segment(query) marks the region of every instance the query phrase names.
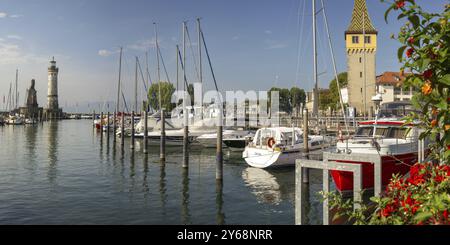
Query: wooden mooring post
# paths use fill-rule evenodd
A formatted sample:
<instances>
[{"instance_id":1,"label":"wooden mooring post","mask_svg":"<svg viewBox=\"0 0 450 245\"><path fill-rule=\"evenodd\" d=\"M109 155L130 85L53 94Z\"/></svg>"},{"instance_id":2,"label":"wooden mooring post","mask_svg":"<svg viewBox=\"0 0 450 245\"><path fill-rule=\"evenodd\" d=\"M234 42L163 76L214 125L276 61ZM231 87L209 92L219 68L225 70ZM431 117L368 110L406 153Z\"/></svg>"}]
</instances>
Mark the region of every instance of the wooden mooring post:
<instances>
[{"instance_id":1,"label":"wooden mooring post","mask_svg":"<svg viewBox=\"0 0 450 245\"><path fill-rule=\"evenodd\" d=\"M115 146L116 140L116 132L117 124L116 120L117 118L116 111L114 111L113 118L113 143Z\"/></svg>"},{"instance_id":2,"label":"wooden mooring post","mask_svg":"<svg viewBox=\"0 0 450 245\"><path fill-rule=\"evenodd\" d=\"M110 125L110 113L108 110L107 115L107 127L106 125L107 131L107 135L109 135Z\"/></svg>"},{"instance_id":3,"label":"wooden mooring post","mask_svg":"<svg viewBox=\"0 0 450 245\"><path fill-rule=\"evenodd\" d=\"M164 109L161 109L161 125L160 142L160 160L161 162L165 162L165 142L166 138L165 129L165 116Z\"/></svg>"},{"instance_id":4,"label":"wooden mooring post","mask_svg":"<svg viewBox=\"0 0 450 245\"><path fill-rule=\"evenodd\" d=\"M304 123L303 128L303 139L304 149L304 153L307 159L309 159L309 147L308 140L309 128L308 113L308 109L305 109ZM305 183L309 183L309 169L307 168L303 168L302 178L302 182Z\"/></svg>"},{"instance_id":5,"label":"wooden mooring post","mask_svg":"<svg viewBox=\"0 0 450 245\"><path fill-rule=\"evenodd\" d=\"M144 124L143 147L143 152L144 154L148 154L148 113L146 109L143 114L144 116Z\"/></svg>"},{"instance_id":6,"label":"wooden mooring post","mask_svg":"<svg viewBox=\"0 0 450 245\"><path fill-rule=\"evenodd\" d=\"M217 128L217 137L216 156L216 180L222 180L223 178L223 130L222 111L220 110L219 118Z\"/></svg>"},{"instance_id":7,"label":"wooden mooring post","mask_svg":"<svg viewBox=\"0 0 450 245\"><path fill-rule=\"evenodd\" d=\"M103 138L103 112L101 112L100 117L100 135L102 141Z\"/></svg>"},{"instance_id":8,"label":"wooden mooring post","mask_svg":"<svg viewBox=\"0 0 450 245\"><path fill-rule=\"evenodd\" d=\"M189 130L187 125L185 125L184 128L183 145L183 162L182 167L184 168L188 168L189 164L189 149L188 151L189 143Z\"/></svg>"},{"instance_id":9,"label":"wooden mooring post","mask_svg":"<svg viewBox=\"0 0 450 245\"><path fill-rule=\"evenodd\" d=\"M95 111L94 109L92 116L92 123L94 130L95 128L95 118L96 116Z\"/></svg>"},{"instance_id":10,"label":"wooden mooring post","mask_svg":"<svg viewBox=\"0 0 450 245\"><path fill-rule=\"evenodd\" d=\"M135 113L136 112L132 111L131 118L131 139L130 148L133 149L135 148L135 132L134 117Z\"/></svg>"},{"instance_id":11,"label":"wooden mooring post","mask_svg":"<svg viewBox=\"0 0 450 245\"><path fill-rule=\"evenodd\" d=\"M121 125L121 145L122 149L124 147L125 131L125 116L124 112L122 112Z\"/></svg>"}]
</instances>

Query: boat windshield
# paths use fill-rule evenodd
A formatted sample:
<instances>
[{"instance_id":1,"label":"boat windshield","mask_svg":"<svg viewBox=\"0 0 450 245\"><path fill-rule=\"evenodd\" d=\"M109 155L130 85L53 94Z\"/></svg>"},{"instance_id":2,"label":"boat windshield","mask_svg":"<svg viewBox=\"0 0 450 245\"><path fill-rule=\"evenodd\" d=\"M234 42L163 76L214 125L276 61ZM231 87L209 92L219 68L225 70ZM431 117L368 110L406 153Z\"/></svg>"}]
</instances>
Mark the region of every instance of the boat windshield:
<instances>
[{"instance_id":1,"label":"boat windshield","mask_svg":"<svg viewBox=\"0 0 450 245\"><path fill-rule=\"evenodd\" d=\"M388 137L389 132L389 128L385 127L383 128L377 127L375 132L375 136L379 137L383 137L384 138Z\"/></svg>"},{"instance_id":2,"label":"boat windshield","mask_svg":"<svg viewBox=\"0 0 450 245\"><path fill-rule=\"evenodd\" d=\"M391 138L401 139L405 139L408 131L407 132L407 128L403 128L393 127L395 128L391 128L390 132L388 137Z\"/></svg>"},{"instance_id":3,"label":"boat windshield","mask_svg":"<svg viewBox=\"0 0 450 245\"><path fill-rule=\"evenodd\" d=\"M373 127L362 127L358 128L356 133L355 136L358 137L369 137L373 135Z\"/></svg>"}]
</instances>

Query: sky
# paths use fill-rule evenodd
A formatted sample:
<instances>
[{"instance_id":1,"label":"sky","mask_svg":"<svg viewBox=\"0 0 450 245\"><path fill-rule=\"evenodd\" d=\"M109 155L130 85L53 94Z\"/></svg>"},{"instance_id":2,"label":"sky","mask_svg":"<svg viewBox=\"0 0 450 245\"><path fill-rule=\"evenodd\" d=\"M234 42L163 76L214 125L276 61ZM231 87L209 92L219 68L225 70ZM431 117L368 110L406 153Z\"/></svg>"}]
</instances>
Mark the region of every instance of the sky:
<instances>
[{"instance_id":1,"label":"sky","mask_svg":"<svg viewBox=\"0 0 450 245\"><path fill-rule=\"evenodd\" d=\"M196 18L200 17L203 31L218 85L220 90L251 90L262 91L274 86L290 88L294 85L309 91L313 86L312 29L311 0L120 0L0 0L0 111L4 108L3 97L8 95L10 83L15 81L15 71L19 68L19 104L24 104L26 90L30 85L31 79L35 78L39 106L46 106L47 84L47 68L53 55L60 70L58 86L60 107L73 109L76 105L116 100L119 65L119 47L124 47L122 77L124 94L130 101L134 90L135 56L139 58L145 71L145 53L148 52L148 65L151 78L156 80L155 21L158 29L158 41L170 81L176 84L176 44L182 45L182 22L187 20L190 39L187 43L186 54L186 74L189 82L196 82L197 37ZM387 5L379 0L366 0L373 24L378 29L377 74L387 71L396 71L400 68L395 53L400 44L390 38L392 33L397 33L402 23L391 17L389 23L385 22L384 15ZM354 0L324 0L339 73L347 70L344 33L350 22ZM318 36L319 87L327 87L334 75L322 14L317 18ZM427 11L440 11L449 0L418 0ZM212 89L214 85L209 66L203 49L203 68L205 89ZM144 96L143 82L139 80L139 100ZM162 65L161 80L167 80ZM319 10L320 1L316 1Z\"/></svg>"}]
</instances>

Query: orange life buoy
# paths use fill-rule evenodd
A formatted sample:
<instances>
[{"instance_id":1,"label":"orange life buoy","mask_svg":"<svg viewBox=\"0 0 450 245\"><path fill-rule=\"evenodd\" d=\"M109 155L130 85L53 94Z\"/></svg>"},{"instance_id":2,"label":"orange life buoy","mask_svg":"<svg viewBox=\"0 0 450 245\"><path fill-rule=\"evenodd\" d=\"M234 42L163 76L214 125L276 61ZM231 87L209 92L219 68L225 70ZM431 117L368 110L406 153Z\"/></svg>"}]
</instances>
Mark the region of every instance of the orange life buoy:
<instances>
[{"instance_id":1,"label":"orange life buoy","mask_svg":"<svg viewBox=\"0 0 450 245\"><path fill-rule=\"evenodd\" d=\"M267 141L267 145L270 149L271 148L275 145L276 142L274 138L272 137L268 139Z\"/></svg>"}]
</instances>

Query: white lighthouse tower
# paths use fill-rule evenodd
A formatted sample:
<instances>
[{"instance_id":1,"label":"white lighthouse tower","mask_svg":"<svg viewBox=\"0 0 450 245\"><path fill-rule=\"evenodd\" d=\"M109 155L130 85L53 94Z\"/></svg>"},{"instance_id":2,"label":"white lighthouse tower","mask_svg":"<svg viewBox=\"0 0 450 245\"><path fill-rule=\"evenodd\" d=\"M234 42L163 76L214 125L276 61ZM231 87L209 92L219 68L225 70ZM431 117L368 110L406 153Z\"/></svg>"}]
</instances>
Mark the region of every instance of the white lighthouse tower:
<instances>
[{"instance_id":1,"label":"white lighthouse tower","mask_svg":"<svg viewBox=\"0 0 450 245\"><path fill-rule=\"evenodd\" d=\"M52 119L54 119L61 118L62 114L62 110L59 108L58 99L58 76L59 68L56 67L56 62L53 57L52 61L50 61L50 65L48 69L48 101L46 110L47 118Z\"/></svg>"}]
</instances>

